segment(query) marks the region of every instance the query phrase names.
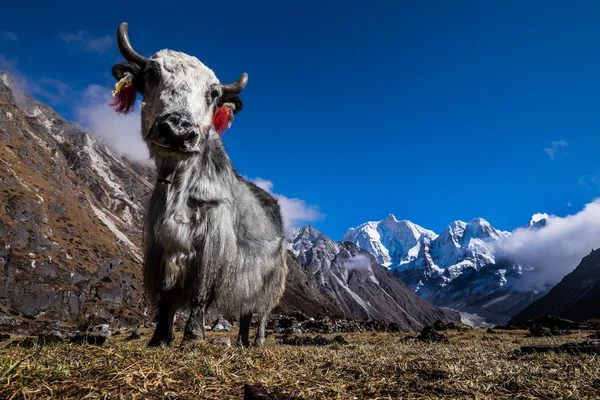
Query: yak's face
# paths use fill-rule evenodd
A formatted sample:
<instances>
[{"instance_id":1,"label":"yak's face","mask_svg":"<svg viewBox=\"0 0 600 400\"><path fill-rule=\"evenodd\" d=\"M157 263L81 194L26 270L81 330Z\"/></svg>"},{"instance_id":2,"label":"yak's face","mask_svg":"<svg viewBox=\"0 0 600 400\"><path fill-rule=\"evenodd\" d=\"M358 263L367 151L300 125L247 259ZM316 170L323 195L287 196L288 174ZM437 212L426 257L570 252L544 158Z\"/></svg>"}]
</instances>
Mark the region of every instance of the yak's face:
<instances>
[{"instance_id":1,"label":"yak's face","mask_svg":"<svg viewBox=\"0 0 600 400\"><path fill-rule=\"evenodd\" d=\"M229 124L233 118L233 113L239 112L243 106L241 101L237 95L245 85L248 76L244 74L234 85L222 85L212 70L206 66L196 58L183 53L169 50L162 50L148 60L134 53L143 60L133 59L127 51L131 48L125 27L125 37L118 37L122 54L130 61L113 66L113 75L118 80L128 73L133 75L133 84L137 91L142 94L142 134L153 157L186 157L200 152L210 135L218 135L212 127L215 110L225 104L230 108ZM124 47L121 43L122 39L126 41ZM243 82L239 88L240 79ZM121 27L118 35L122 34Z\"/></svg>"}]
</instances>

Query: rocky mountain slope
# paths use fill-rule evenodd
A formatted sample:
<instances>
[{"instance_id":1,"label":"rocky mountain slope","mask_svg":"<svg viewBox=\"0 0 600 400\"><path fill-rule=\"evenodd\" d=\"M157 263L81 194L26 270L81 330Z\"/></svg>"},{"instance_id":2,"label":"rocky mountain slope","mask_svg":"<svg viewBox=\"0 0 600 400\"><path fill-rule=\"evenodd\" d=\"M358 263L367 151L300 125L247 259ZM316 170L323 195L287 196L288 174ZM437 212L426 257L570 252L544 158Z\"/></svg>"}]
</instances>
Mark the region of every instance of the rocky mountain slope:
<instances>
[{"instance_id":1,"label":"rocky mountain slope","mask_svg":"<svg viewBox=\"0 0 600 400\"><path fill-rule=\"evenodd\" d=\"M512 319L509 324L522 324L531 319L549 315L580 322L592 319L600 319L600 250L594 250L588 256L584 257L578 267L566 276L544 296L531 304Z\"/></svg>"},{"instance_id":2,"label":"rocky mountain slope","mask_svg":"<svg viewBox=\"0 0 600 400\"><path fill-rule=\"evenodd\" d=\"M345 315L360 319L376 319L396 322L402 327L413 329L420 329L438 319L459 320L458 314L438 308L418 296L404 284L393 276L388 269L380 265L375 257L366 251L349 242L338 243L309 226L298 229L292 234L291 249L308 271L312 273L318 282L334 299Z\"/></svg>"},{"instance_id":3,"label":"rocky mountain slope","mask_svg":"<svg viewBox=\"0 0 600 400\"><path fill-rule=\"evenodd\" d=\"M134 170L133 166L112 153L108 147L97 138L75 124L65 121L51 109L20 91L12 77L7 72L0 72L0 234L0 303L14 315L35 319L67 320L116 319L124 323L148 317L148 310L142 294L140 263L141 220L143 213L143 200L150 190L150 183Z\"/></svg>"},{"instance_id":4,"label":"rocky mountain slope","mask_svg":"<svg viewBox=\"0 0 600 400\"><path fill-rule=\"evenodd\" d=\"M154 182L153 168L135 163L117 155L98 137L74 123L66 121L44 104L23 93L8 72L0 72L0 325L15 324L20 320L44 322L63 321L82 323L95 321L128 326L153 319L154 313L143 297L141 265L141 246L144 205ZM306 234L290 245L287 289L276 311L281 312L299 311L311 316L322 316L382 319L397 322L400 328L417 329L438 319L458 319L457 314L439 309L415 295L367 253L352 245L341 245L320 234ZM349 269L345 265L362 258L361 268Z\"/></svg>"},{"instance_id":5,"label":"rocky mountain slope","mask_svg":"<svg viewBox=\"0 0 600 400\"><path fill-rule=\"evenodd\" d=\"M478 315L494 323L505 323L533 301L543 295L548 288L522 288L520 277L528 270L503 259L498 255L497 244L510 234L493 228L485 219L478 218L466 223L462 221L454 221L442 233L438 235L409 221L398 221L392 214L380 222L369 222L348 230L343 239L355 244L371 253L386 264L394 274L422 297L438 305ZM543 214L536 214L527 225L533 229L544 228L549 216Z\"/></svg>"}]
</instances>

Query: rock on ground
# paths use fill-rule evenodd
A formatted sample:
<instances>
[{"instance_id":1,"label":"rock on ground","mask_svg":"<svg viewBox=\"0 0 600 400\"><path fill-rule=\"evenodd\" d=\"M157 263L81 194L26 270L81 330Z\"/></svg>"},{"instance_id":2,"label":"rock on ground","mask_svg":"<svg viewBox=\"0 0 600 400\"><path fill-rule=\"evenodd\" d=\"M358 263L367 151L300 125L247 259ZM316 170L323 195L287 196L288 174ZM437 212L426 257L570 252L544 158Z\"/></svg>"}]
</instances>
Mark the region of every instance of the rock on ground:
<instances>
[{"instance_id":1,"label":"rock on ground","mask_svg":"<svg viewBox=\"0 0 600 400\"><path fill-rule=\"evenodd\" d=\"M218 337L211 340L209 344L220 347L231 348L231 339L227 336L223 336L225 337Z\"/></svg>"},{"instance_id":2,"label":"rock on ground","mask_svg":"<svg viewBox=\"0 0 600 400\"><path fill-rule=\"evenodd\" d=\"M274 398L264 389L257 386L246 384L244 387L244 400L274 400Z\"/></svg>"},{"instance_id":3,"label":"rock on ground","mask_svg":"<svg viewBox=\"0 0 600 400\"><path fill-rule=\"evenodd\" d=\"M224 332L229 332L232 330L232 326L227 320L222 317L218 317L220 318L217 320L213 326L212 331L219 332L226 331Z\"/></svg>"},{"instance_id":4,"label":"rock on ground","mask_svg":"<svg viewBox=\"0 0 600 400\"><path fill-rule=\"evenodd\" d=\"M445 343L449 343L449 340L443 335L439 333L431 326L426 326L422 331L416 339L420 341L426 342Z\"/></svg>"}]
</instances>

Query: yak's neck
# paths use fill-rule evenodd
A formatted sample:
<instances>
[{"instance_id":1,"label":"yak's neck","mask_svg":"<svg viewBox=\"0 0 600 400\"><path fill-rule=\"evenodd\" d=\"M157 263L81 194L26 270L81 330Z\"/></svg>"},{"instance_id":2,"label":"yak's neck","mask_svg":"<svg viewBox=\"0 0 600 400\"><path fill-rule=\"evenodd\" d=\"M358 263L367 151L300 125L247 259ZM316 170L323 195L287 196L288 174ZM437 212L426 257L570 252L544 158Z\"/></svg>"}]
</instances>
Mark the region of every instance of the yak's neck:
<instances>
[{"instance_id":1,"label":"yak's neck","mask_svg":"<svg viewBox=\"0 0 600 400\"><path fill-rule=\"evenodd\" d=\"M203 151L190 157L178 159L170 158L161 158L156 160L158 185L172 190L188 192L203 196L208 196L220 194L222 196L233 190L238 181L236 172L219 139L208 139Z\"/></svg>"}]
</instances>

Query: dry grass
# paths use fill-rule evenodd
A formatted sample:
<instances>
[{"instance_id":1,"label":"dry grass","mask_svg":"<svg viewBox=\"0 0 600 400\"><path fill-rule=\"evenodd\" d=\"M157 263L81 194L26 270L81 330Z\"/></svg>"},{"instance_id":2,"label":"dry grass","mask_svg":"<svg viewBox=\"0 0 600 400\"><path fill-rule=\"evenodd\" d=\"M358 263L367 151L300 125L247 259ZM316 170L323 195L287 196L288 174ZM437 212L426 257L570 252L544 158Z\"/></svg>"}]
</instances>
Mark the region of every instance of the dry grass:
<instances>
[{"instance_id":1,"label":"dry grass","mask_svg":"<svg viewBox=\"0 0 600 400\"><path fill-rule=\"evenodd\" d=\"M112 338L102 347L70 345L65 344L37 349L7 348L0 350L0 398L48 399L52 398L103 399L116 398L241 399L245 382L263 386L278 399L358 399L501 398L518 399L541 398L600 398L600 360L599 356L558 354L522 355L518 353L519 345L559 343L583 339L588 332L579 332L567 337L551 338L525 338L526 331L504 332L498 335L488 335L482 329L463 333L449 332L450 344L428 344L403 341L404 333L365 333L344 335L351 344L320 347L297 347L277 345L274 336L269 336L268 345L263 349L221 348L203 344L193 348L145 349L149 331L138 342L123 342L123 335ZM483 337L499 339L487 341Z\"/></svg>"}]
</instances>

